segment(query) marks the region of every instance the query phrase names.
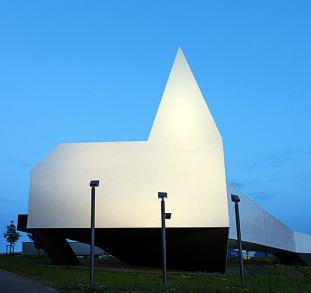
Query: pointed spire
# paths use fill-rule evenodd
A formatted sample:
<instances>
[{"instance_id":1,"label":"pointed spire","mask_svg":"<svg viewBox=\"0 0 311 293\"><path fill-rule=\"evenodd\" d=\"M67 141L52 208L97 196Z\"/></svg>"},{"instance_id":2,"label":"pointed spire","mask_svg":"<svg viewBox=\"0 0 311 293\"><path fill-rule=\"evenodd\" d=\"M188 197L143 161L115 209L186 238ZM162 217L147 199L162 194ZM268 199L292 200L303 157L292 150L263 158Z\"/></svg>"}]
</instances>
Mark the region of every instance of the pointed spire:
<instances>
[{"instance_id":1,"label":"pointed spire","mask_svg":"<svg viewBox=\"0 0 311 293\"><path fill-rule=\"evenodd\" d=\"M199 148L208 140L213 136L214 141L216 137L216 144L221 139L220 135L210 112L193 75L181 48L179 48L177 52L173 66L171 70L161 102L157 112L149 138L149 142L161 142L161 144L169 145L173 146L177 144L181 144L185 147L195 147L195 145ZM213 145L215 142L210 141Z\"/></svg>"}]
</instances>

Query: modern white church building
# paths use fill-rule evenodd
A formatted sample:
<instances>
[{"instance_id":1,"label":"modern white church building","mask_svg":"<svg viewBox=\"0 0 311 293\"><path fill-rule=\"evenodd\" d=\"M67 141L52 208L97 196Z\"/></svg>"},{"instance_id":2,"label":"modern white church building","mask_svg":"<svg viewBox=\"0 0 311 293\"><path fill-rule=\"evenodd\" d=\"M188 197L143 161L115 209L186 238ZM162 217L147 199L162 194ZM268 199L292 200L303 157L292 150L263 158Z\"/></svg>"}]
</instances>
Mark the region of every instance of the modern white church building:
<instances>
[{"instance_id":1,"label":"modern white church building","mask_svg":"<svg viewBox=\"0 0 311 293\"><path fill-rule=\"evenodd\" d=\"M33 168L31 176L28 215L19 215L18 228L23 231L29 231L35 234L42 242L48 255L57 264L79 264L66 239L90 243L90 180L97 179L102 183L96 190L96 235L95 244L116 257L130 264L149 266L161 266L161 236L160 205L157 195L160 190L168 193L167 208L172 214L172 218L167 223L167 262L169 268L198 269L213 272L225 272L228 247L237 247L233 205L230 199L232 192L240 197L240 211L243 248L250 250L272 253L287 264L311 263L311 236L293 231L238 191L226 183L222 138L186 60L180 48L179 49L160 103L149 137L147 141L80 143L62 143L46 158Z\"/></svg>"}]
</instances>

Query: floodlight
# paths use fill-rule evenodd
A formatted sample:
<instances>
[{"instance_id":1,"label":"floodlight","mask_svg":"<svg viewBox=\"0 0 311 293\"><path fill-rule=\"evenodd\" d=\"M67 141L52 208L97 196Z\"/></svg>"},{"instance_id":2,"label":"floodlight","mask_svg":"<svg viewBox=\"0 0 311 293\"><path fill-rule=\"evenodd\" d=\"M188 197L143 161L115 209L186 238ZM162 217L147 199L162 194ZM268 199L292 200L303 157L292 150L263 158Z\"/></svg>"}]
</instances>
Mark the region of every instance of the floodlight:
<instances>
[{"instance_id":1,"label":"floodlight","mask_svg":"<svg viewBox=\"0 0 311 293\"><path fill-rule=\"evenodd\" d=\"M240 274L241 284L243 287L245 282L244 269L243 259L242 250L242 241L240 224L239 207L239 205L240 199L238 195L231 194L231 199L233 203L234 201L235 210L236 224L237 236L239 252L240 268Z\"/></svg>"},{"instance_id":2,"label":"floodlight","mask_svg":"<svg viewBox=\"0 0 311 293\"><path fill-rule=\"evenodd\" d=\"M163 198L161 199L166 198L167 198L167 193L165 192L158 192L158 198Z\"/></svg>"},{"instance_id":3,"label":"floodlight","mask_svg":"<svg viewBox=\"0 0 311 293\"><path fill-rule=\"evenodd\" d=\"M95 187L98 187L99 185L99 180L92 180L90 181L91 193L91 228L90 247L90 263L89 261L90 268L89 285L90 289L93 285L94 283L94 257L95 237Z\"/></svg>"},{"instance_id":4,"label":"floodlight","mask_svg":"<svg viewBox=\"0 0 311 293\"><path fill-rule=\"evenodd\" d=\"M165 219L171 219L171 217L172 213L165 213Z\"/></svg>"},{"instance_id":5,"label":"floodlight","mask_svg":"<svg viewBox=\"0 0 311 293\"><path fill-rule=\"evenodd\" d=\"M240 202L240 199L238 195L231 194L231 200L236 203Z\"/></svg>"},{"instance_id":6,"label":"floodlight","mask_svg":"<svg viewBox=\"0 0 311 293\"><path fill-rule=\"evenodd\" d=\"M162 251L163 271L163 277L162 275L163 281L163 285L166 286L167 284L167 272L166 253L166 227L165 223L166 219L170 219L171 217L171 213L166 213L165 210L165 200L163 199L167 198L167 192L158 192L158 198L162 199L161 200L161 220L162 240Z\"/></svg>"},{"instance_id":7,"label":"floodlight","mask_svg":"<svg viewBox=\"0 0 311 293\"><path fill-rule=\"evenodd\" d=\"M98 187L99 185L99 180L94 180L90 181L90 187Z\"/></svg>"}]
</instances>

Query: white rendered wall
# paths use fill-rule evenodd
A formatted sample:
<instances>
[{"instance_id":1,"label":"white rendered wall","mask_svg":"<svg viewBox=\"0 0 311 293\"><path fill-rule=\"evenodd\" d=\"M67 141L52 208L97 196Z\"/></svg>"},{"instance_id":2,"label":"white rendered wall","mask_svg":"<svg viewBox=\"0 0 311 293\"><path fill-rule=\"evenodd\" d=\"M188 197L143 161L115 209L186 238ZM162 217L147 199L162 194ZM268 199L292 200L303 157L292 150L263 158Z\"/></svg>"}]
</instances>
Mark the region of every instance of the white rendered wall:
<instances>
[{"instance_id":1,"label":"white rendered wall","mask_svg":"<svg viewBox=\"0 0 311 293\"><path fill-rule=\"evenodd\" d=\"M33 169L31 177L28 217L28 228L81 228L90 226L90 179L100 179L100 185L96 190L96 227L160 227L160 202L156 195L160 191L168 192L167 211L172 212L172 218L167 224L171 227L228 227L229 225L222 139L196 82L181 50L179 50L167 83L148 141L138 142L87 143L61 144L44 160Z\"/></svg>"},{"instance_id":2,"label":"white rendered wall","mask_svg":"<svg viewBox=\"0 0 311 293\"><path fill-rule=\"evenodd\" d=\"M311 236L307 234L302 233L294 231L294 235L296 248L296 252L301 253L311 253Z\"/></svg>"},{"instance_id":3,"label":"white rendered wall","mask_svg":"<svg viewBox=\"0 0 311 293\"><path fill-rule=\"evenodd\" d=\"M236 230L234 204L231 200L231 194L237 194L240 198L239 206L240 214L241 232L243 241L249 242L291 251L295 251L295 243L292 230L287 227L274 217L261 208L255 203L231 186L228 186L228 199L230 223L229 238L237 240Z\"/></svg>"},{"instance_id":4,"label":"white rendered wall","mask_svg":"<svg viewBox=\"0 0 311 293\"><path fill-rule=\"evenodd\" d=\"M242 241L266 246L298 253L311 253L311 236L306 234L300 233L292 230L270 214L264 210L243 194L228 184L228 195L229 217L230 221L229 238L237 240L236 229L236 225L234 204L231 200L231 194L239 195L240 199L239 207Z\"/></svg>"}]
</instances>

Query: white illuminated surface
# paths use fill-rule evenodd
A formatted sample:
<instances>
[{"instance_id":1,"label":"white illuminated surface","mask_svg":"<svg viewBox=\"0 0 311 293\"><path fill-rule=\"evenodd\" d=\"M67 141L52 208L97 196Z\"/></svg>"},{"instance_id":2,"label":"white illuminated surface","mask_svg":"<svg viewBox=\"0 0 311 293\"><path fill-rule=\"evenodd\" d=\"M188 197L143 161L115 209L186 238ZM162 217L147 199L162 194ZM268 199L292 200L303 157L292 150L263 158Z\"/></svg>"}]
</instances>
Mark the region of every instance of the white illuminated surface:
<instances>
[{"instance_id":1,"label":"white illuminated surface","mask_svg":"<svg viewBox=\"0 0 311 293\"><path fill-rule=\"evenodd\" d=\"M240 220L242 240L251 244L260 245L272 248L281 249L287 251L302 253L311 253L311 235L301 233L294 231L259 206L242 193L229 185L228 188L228 197L229 215L230 223L229 238L235 240L237 239L234 205L231 200L231 194L239 195L240 201L239 206L240 214ZM255 252L258 247L254 247Z\"/></svg>"},{"instance_id":2,"label":"white illuminated surface","mask_svg":"<svg viewBox=\"0 0 311 293\"><path fill-rule=\"evenodd\" d=\"M27 228L90 228L90 191L89 182L94 179L100 180L100 185L96 190L96 228L127 228L160 227L160 200L156 197L159 191L168 193L166 204L168 212L172 212L172 219L166 222L168 227L229 227L229 217L230 221L229 239L236 239L236 232L234 210L230 197L233 192L241 198L240 209L242 240L250 245L267 247L302 253L311 253L311 236L291 230L240 192L229 186L227 195L225 176L222 139L220 134L184 56L179 49L169 77L148 141L122 142L78 143L61 144L32 170Z\"/></svg>"},{"instance_id":3,"label":"white illuminated surface","mask_svg":"<svg viewBox=\"0 0 311 293\"><path fill-rule=\"evenodd\" d=\"M60 145L44 160L33 169L31 179L27 228L86 228L90 226L90 179L100 179L100 185L96 190L96 228L110 227L114 228L133 227L160 227L160 200L156 197L159 191L167 192L166 208L168 212L172 212L172 219L166 222L169 227L229 227L229 222L222 139L193 75L181 50L179 50L169 77L148 141L132 142L69 143Z\"/></svg>"}]
</instances>

